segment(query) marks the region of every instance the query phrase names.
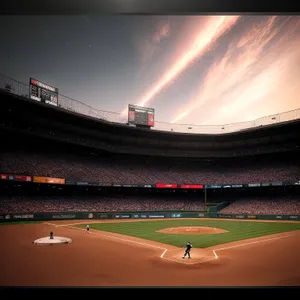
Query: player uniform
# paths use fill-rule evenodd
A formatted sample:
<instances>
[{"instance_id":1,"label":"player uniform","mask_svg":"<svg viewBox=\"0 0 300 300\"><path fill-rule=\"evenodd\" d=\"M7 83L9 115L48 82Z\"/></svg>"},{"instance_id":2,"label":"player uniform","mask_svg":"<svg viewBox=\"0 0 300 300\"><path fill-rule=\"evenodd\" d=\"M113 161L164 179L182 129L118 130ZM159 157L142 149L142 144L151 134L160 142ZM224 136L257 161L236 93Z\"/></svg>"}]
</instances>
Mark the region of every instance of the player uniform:
<instances>
[{"instance_id":1,"label":"player uniform","mask_svg":"<svg viewBox=\"0 0 300 300\"><path fill-rule=\"evenodd\" d=\"M187 254L189 259L190 257L191 259L190 253L191 247L192 249L192 244L189 242L187 242L186 247L186 249L182 258L183 260Z\"/></svg>"},{"instance_id":2,"label":"player uniform","mask_svg":"<svg viewBox=\"0 0 300 300\"><path fill-rule=\"evenodd\" d=\"M89 233L90 228L88 224L86 227L86 232Z\"/></svg>"},{"instance_id":3,"label":"player uniform","mask_svg":"<svg viewBox=\"0 0 300 300\"><path fill-rule=\"evenodd\" d=\"M53 239L53 232L51 230L50 235L50 239Z\"/></svg>"}]
</instances>

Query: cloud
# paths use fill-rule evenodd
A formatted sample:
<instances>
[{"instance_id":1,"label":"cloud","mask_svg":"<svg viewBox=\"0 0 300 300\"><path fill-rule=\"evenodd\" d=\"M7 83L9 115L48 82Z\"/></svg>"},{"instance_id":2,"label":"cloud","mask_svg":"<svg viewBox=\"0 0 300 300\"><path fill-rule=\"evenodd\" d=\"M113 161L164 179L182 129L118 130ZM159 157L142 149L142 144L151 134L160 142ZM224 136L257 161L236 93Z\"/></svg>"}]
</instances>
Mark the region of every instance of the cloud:
<instances>
[{"instance_id":1,"label":"cloud","mask_svg":"<svg viewBox=\"0 0 300 300\"><path fill-rule=\"evenodd\" d=\"M194 28L192 38L188 43L190 47L179 53L174 61L163 74L158 81L153 84L151 88L150 87L136 104L142 106L149 102L161 91L174 81L188 67L210 50L215 42L223 35L229 31L235 24L239 20L239 16L214 16L206 19L206 22L199 28ZM127 114L127 109L124 109L123 114ZM185 44L187 39L183 39Z\"/></svg>"},{"instance_id":2,"label":"cloud","mask_svg":"<svg viewBox=\"0 0 300 300\"><path fill-rule=\"evenodd\" d=\"M171 32L171 26L169 21L165 22L159 22L155 27L154 25L154 30L152 31L147 35L139 36L137 43L138 45L138 50L140 58L140 62L141 70L140 72L144 69L147 64L151 62L160 46L159 45L164 39L168 38Z\"/></svg>"},{"instance_id":3,"label":"cloud","mask_svg":"<svg viewBox=\"0 0 300 300\"><path fill-rule=\"evenodd\" d=\"M165 38L169 36L170 32L170 22L168 22L163 24L162 24L158 26L157 30L153 35L152 39L154 43L158 43L159 42Z\"/></svg>"},{"instance_id":4,"label":"cloud","mask_svg":"<svg viewBox=\"0 0 300 300\"><path fill-rule=\"evenodd\" d=\"M214 124L214 122L219 124L228 120L232 120L233 116L238 117L245 113L250 105L258 101L268 102L268 95L273 91L279 88L282 83L282 76L288 76L287 67L294 68L289 63L299 56L299 43L297 47L295 42L299 39L299 35L295 38L295 34L299 28L299 20L293 20L287 17L281 21L275 16L266 18L263 22L257 23L244 34L230 43L227 50L219 60L214 62L207 71L205 76L195 96L178 109L178 112L171 122L197 123L196 112L202 111L208 105L214 108L212 114L212 108L210 114L201 115L202 120L201 124ZM249 112L248 110L247 115L252 117L257 115L257 111ZM287 89L290 83L285 83L284 89Z\"/></svg>"}]
</instances>

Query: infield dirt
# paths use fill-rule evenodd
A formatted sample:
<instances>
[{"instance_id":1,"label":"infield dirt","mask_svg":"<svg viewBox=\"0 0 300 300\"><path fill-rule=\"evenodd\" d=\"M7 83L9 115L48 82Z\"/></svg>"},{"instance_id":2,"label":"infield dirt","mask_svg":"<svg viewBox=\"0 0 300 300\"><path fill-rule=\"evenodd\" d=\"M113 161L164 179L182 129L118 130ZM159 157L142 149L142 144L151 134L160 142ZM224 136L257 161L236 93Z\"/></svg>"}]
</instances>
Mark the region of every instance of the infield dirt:
<instances>
[{"instance_id":1,"label":"infield dirt","mask_svg":"<svg viewBox=\"0 0 300 300\"><path fill-rule=\"evenodd\" d=\"M222 245L215 249L205 249L206 253L197 252L192 250L192 259L181 260L181 256L184 249L146 240L122 235L99 231L86 234L84 230L71 225L77 221L57 221L51 224L47 223L24 225L0 226L0 234L2 238L0 246L0 267L2 271L0 275L0 286L7 286L280 286L285 285L300 286L300 262L299 258L300 246L299 231L290 232ZM71 238L73 242L65 245L43 246L35 245L31 242L40 237L49 235L50 230L54 230L55 234ZM196 262L209 253L211 260L201 263ZM213 250L216 250L217 259L214 255Z\"/></svg>"}]
</instances>

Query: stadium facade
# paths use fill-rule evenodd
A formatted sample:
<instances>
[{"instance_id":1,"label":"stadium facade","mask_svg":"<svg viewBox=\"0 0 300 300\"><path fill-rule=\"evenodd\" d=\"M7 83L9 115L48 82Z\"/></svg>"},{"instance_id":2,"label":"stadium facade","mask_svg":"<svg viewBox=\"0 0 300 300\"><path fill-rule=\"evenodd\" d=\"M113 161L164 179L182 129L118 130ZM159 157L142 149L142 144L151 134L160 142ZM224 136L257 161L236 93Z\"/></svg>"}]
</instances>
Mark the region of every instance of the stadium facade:
<instances>
[{"instance_id":1,"label":"stadium facade","mask_svg":"<svg viewBox=\"0 0 300 300\"><path fill-rule=\"evenodd\" d=\"M299 206L300 160L300 116L298 111L290 112L288 117L277 117L268 118L272 124L260 124L255 120L248 127L244 124L229 125L207 130L214 133L194 133L205 131L208 127L200 129L183 129L183 125L168 124L174 127L163 130L138 128L126 125L124 120L110 120L98 114L91 108L86 112L75 106L77 102L65 97L58 97L58 106L31 100L27 95L28 91L22 84L2 76L2 88L0 92L0 136L1 140L0 177L2 199L0 220L8 220L15 215L30 219L44 218L71 218L106 217L139 216L151 217L152 210L162 211L157 217L168 217L179 216L183 217L224 216L253 216L272 215L286 219L298 219L300 212ZM241 205L231 210L233 203L253 201L271 201L276 201L278 209L252 211L245 213L249 208L241 209ZM54 207L65 201L57 213L36 206L36 199L42 199L38 202L48 201L46 206ZM16 201L13 209L7 199L19 197L34 204L32 210ZM81 195L86 208L74 209L80 205L75 195ZM94 203L98 198L107 199L100 205ZM110 207L113 202L115 206L114 213ZM136 214L135 209L145 212Z\"/></svg>"}]
</instances>

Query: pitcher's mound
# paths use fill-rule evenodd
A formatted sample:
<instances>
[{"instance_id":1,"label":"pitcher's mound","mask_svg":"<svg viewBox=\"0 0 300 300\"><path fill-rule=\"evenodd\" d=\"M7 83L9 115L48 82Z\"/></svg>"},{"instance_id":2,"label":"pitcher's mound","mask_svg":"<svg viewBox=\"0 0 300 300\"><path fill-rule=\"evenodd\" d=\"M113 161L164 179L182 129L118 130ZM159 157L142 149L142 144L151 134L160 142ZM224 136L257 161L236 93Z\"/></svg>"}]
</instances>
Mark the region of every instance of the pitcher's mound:
<instances>
[{"instance_id":1,"label":"pitcher's mound","mask_svg":"<svg viewBox=\"0 0 300 300\"><path fill-rule=\"evenodd\" d=\"M53 239L50 239L50 237L46 237L40 238L32 242L35 244L52 244L50 245L57 244L67 244L72 242L73 241L69 238L65 237L54 236Z\"/></svg>"},{"instance_id":2,"label":"pitcher's mound","mask_svg":"<svg viewBox=\"0 0 300 300\"><path fill-rule=\"evenodd\" d=\"M156 232L171 234L218 234L228 232L228 231L223 229L210 227L194 226L187 226L183 227L166 228L159 230Z\"/></svg>"}]
</instances>

